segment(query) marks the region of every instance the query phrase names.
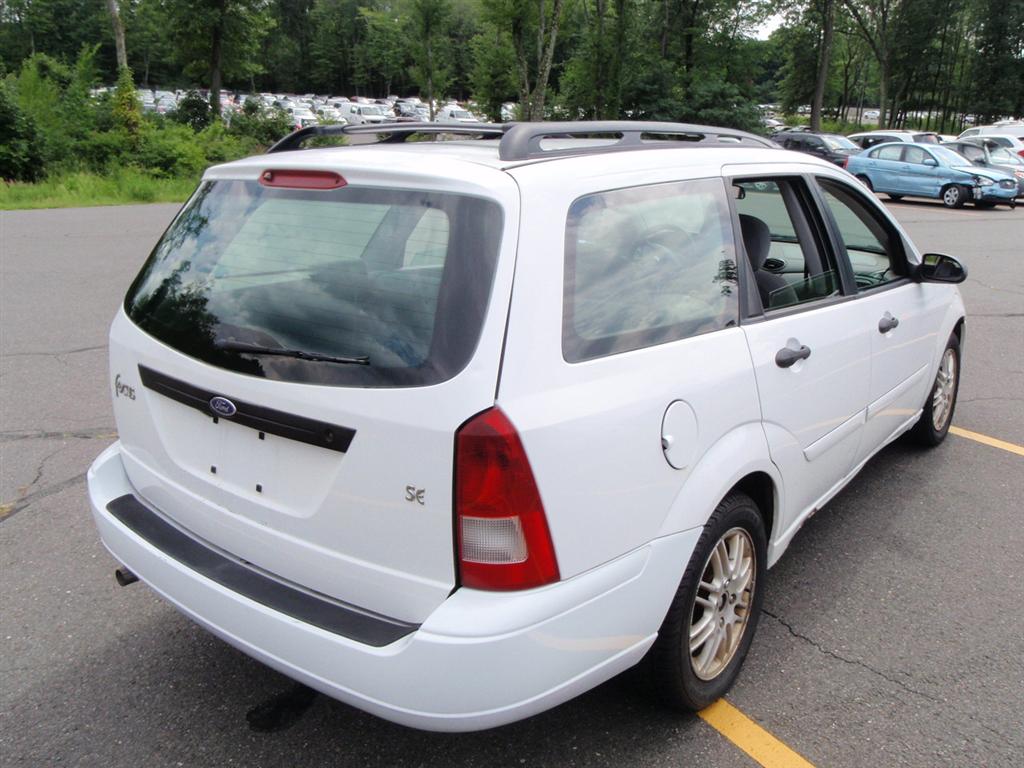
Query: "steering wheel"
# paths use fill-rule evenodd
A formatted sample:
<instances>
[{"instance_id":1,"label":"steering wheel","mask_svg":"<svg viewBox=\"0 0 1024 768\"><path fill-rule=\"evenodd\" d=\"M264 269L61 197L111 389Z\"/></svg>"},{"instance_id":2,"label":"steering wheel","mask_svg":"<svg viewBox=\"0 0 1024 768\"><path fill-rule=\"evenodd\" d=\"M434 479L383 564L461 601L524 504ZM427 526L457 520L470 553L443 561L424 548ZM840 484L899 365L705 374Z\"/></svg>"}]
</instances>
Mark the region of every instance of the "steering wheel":
<instances>
[{"instance_id":1,"label":"steering wheel","mask_svg":"<svg viewBox=\"0 0 1024 768\"><path fill-rule=\"evenodd\" d=\"M695 249L696 243L694 238L689 232L675 225L662 225L645 232L638 242L633 254L638 258L649 255L657 262L669 261L679 266L684 266L686 262L684 254Z\"/></svg>"}]
</instances>

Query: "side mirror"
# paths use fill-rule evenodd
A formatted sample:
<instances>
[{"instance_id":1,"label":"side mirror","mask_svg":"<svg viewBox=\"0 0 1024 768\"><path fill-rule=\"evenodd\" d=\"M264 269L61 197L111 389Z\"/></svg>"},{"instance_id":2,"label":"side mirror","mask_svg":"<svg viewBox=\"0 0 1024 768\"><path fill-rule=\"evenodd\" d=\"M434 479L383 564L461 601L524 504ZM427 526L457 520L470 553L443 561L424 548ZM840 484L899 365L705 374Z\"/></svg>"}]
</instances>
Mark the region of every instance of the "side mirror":
<instances>
[{"instance_id":1,"label":"side mirror","mask_svg":"<svg viewBox=\"0 0 1024 768\"><path fill-rule=\"evenodd\" d=\"M914 277L919 282L961 283L967 278L967 270L958 260L951 256L934 253L924 254L921 265L917 267Z\"/></svg>"},{"instance_id":2,"label":"side mirror","mask_svg":"<svg viewBox=\"0 0 1024 768\"><path fill-rule=\"evenodd\" d=\"M924 158L923 164L930 167L935 167L939 164L935 158L929 156Z\"/></svg>"}]
</instances>

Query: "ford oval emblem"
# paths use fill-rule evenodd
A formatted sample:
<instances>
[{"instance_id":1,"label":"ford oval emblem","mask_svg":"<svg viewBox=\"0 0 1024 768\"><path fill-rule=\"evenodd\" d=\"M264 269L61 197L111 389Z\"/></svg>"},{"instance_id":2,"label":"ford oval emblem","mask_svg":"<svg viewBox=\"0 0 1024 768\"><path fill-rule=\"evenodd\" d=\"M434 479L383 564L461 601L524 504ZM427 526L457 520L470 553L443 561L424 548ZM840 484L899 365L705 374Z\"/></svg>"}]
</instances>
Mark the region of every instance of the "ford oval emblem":
<instances>
[{"instance_id":1,"label":"ford oval emblem","mask_svg":"<svg viewBox=\"0 0 1024 768\"><path fill-rule=\"evenodd\" d=\"M226 398L221 396L215 396L209 400L210 409L217 415L227 417L233 416L237 411L236 407L233 402Z\"/></svg>"}]
</instances>

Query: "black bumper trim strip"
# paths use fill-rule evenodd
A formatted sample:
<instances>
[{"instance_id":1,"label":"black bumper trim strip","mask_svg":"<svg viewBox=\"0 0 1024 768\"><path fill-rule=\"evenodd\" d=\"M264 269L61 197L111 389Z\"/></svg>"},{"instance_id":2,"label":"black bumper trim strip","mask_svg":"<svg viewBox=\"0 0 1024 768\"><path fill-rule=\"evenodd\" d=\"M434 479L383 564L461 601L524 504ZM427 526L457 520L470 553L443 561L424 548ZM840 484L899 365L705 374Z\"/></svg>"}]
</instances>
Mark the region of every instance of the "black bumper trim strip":
<instances>
[{"instance_id":1,"label":"black bumper trim strip","mask_svg":"<svg viewBox=\"0 0 1024 768\"><path fill-rule=\"evenodd\" d=\"M107 503L107 511L119 521L159 550L203 576L231 590L283 614L330 632L373 647L383 647L417 630L419 625L403 622L349 606L281 582L252 567L219 552L177 528L149 509L134 495L126 494Z\"/></svg>"},{"instance_id":2,"label":"black bumper trim strip","mask_svg":"<svg viewBox=\"0 0 1024 768\"><path fill-rule=\"evenodd\" d=\"M356 433L354 429L312 419L229 398L237 410L230 417L212 411L209 404L211 399L217 396L228 397L222 393L206 390L158 372L143 365L138 365L140 378L144 386L164 396L216 418L234 422L253 429L296 441L343 453L347 451Z\"/></svg>"}]
</instances>

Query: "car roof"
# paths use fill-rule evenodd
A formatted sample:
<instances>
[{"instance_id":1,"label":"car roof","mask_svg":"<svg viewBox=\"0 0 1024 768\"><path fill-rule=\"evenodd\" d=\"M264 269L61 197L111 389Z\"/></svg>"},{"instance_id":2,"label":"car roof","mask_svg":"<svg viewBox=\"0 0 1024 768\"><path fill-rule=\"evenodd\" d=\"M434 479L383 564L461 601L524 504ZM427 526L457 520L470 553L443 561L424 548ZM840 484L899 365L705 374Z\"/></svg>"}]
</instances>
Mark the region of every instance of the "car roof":
<instances>
[{"instance_id":1,"label":"car roof","mask_svg":"<svg viewBox=\"0 0 1024 768\"><path fill-rule=\"evenodd\" d=\"M337 169L342 171L346 167L385 169L405 168L441 176L459 176L458 165L468 165L503 171L540 163L579 163L593 160L597 155L606 158L605 165L614 157L627 156L629 165L659 167L671 157L670 163L681 169L702 167L711 162L722 164L796 161L806 163L814 160L805 154L768 147L725 145L707 147L693 146L654 148L635 152L593 153L512 160L502 160L498 154L499 142L495 139L476 139L399 144L383 143L314 149L304 149L250 157L212 167L213 176L230 177L233 171L290 167ZM557 149L587 146L594 143L585 139L566 139L553 142Z\"/></svg>"}]
</instances>

